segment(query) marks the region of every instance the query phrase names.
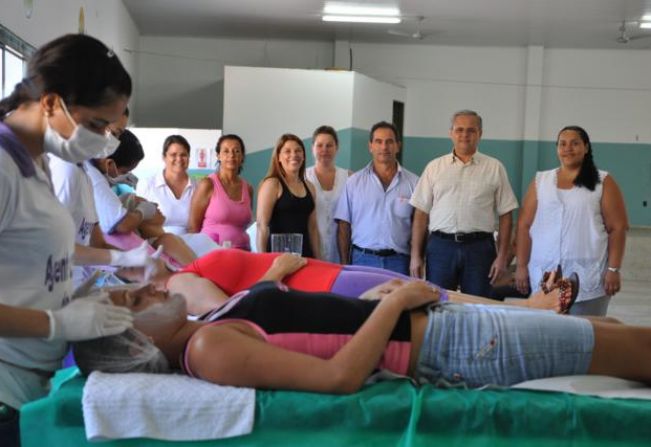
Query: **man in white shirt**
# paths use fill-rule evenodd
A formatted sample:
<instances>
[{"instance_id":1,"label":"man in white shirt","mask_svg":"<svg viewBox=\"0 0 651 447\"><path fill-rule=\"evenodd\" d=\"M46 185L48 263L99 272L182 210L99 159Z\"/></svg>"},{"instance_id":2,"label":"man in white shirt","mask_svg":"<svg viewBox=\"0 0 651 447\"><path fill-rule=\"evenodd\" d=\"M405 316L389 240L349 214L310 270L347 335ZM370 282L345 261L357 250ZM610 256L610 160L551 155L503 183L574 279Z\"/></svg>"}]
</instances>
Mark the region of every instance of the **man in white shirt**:
<instances>
[{"instance_id":1,"label":"man in white shirt","mask_svg":"<svg viewBox=\"0 0 651 447\"><path fill-rule=\"evenodd\" d=\"M427 165L410 200L415 209L412 231L410 275L420 277L423 273L425 255L427 280L447 289L455 290L460 287L461 292L489 297L492 283L505 273L512 225L512 212L518 205L502 162L477 151L482 132L482 119L475 111L463 110L453 114L449 135L453 143L452 153L436 158ZM496 220L498 224L498 242L497 253L494 237Z\"/></svg>"}]
</instances>

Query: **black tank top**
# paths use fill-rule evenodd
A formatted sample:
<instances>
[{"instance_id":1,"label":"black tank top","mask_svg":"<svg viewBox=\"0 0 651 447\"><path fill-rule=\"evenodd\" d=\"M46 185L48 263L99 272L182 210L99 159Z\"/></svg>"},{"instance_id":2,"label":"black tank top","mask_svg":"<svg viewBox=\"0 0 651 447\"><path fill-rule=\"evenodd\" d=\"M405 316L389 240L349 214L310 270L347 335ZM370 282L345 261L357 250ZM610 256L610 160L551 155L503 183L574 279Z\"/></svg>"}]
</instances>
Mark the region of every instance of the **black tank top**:
<instances>
[{"instance_id":1,"label":"black tank top","mask_svg":"<svg viewBox=\"0 0 651 447\"><path fill-rule=\"evenodd\" d=\"M303 292L290 289L282 284L270 281L263 281L254 285L248 290L236 295L229 301L220 307L202 316L200 320L210 322L226 319L243 319L257 324L268 334L288 333L301 334L347 334L354 335L370 315L378 304L380 300L371 300L353 299L326 292ZM409 311L402 311L390 337L390 341L411 342L411 320Z\"/></svg>"},{"instance_id":2,"label":"black tank top","mask_svg":"<svg viewBox=\"0 0 651 447\"><path fill-rule=\"evenodd\" d=\"M280 197L276 202L274 206L269 224L270 235L276 233L299 233L303 235L302 256L307 257L313 257L313 253L310 246L308 227L308 220L315 207L314 200L308 187L305 181L301 180L306 190L306 196L301 198L292 194L282 178L278 178L282 189L282 193ZM268 245L270 250L271 244L269 236Z\"/></svg>"}]
</instances>

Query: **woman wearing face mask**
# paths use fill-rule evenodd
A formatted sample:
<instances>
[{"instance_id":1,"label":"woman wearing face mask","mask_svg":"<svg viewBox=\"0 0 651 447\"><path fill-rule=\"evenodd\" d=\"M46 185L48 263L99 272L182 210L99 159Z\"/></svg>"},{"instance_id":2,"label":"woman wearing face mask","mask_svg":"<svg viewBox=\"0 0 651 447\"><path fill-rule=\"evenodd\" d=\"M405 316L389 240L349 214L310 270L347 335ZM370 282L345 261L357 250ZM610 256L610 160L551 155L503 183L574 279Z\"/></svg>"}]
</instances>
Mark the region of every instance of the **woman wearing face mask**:
<instances>
[{"instance_id":1,"label":"woman wearing face mask","mask_svg":"<svg viewBox=\"0 0 651 447\"><path fill-rule=\"evenodd\" d=\"M320 126L313 132L313 144L312 149L315 161L315 165L306 169L306 178L315 186L316 194L316 209L319 233L322 245L322 259L334 263L340 263L337 245L337 224L334 219L334 211L347 179L351 172L335 165L335 161L338 149L338 138L335 130L329 126Z\"/></svg>"},{"instance_id":2,"label":"woman wearing face mask","mask_svg":"<svg viewBox=\"0 0 651 447\"><path fill-rule=\"evenodd\" d=\"M66 349L66 341L91 338L110 333L118 333L131 324L131 314L118 312L98 299L81 298L73 301L71 271L75 237L75 228L69 214L53 194L44 153L50 153L74 164L110 152L116 145L114 139L106 134L107 126L121 115L131 93L131 79L114 53L96 39L82 35L66 35L39 48L29 62L26 78L17 84L10 96L0 101L0 265L0 385L0 446L19 445L17 409L23 404L44 395L49 378L60 365Z\"/></svg>"},{"instance_id":3,"label":"woman wearing face mask","mask_svg":"<svg viewBox=\"0 0 651 447\"><path fill-rule=\"evenodd\" d=\"M75 287L81 285L93 272L96 266L111 265L121 267L144 267L150 271L154 262L148 250L148 245L145 241L138 247L131 250L122 251L107 243L99 226L99 219L94 200L92 184L87 172L88 168L82 163L72 163L64 160L52 154L48 154L49 166L54 193L62 204L66 207L72 216L75 227L75 252L73 272L73 279Z\"/></svg>"},{"instance_id":4,"label":"woman wearing face mask","mask_svg":"<svg viewBox=\"0 0 651 447\"><path fill-rule=\"evenodd\" d=\"M99 218L96 210L91 181L83 164L71 163L49 153L48 158L52 184L54 193L59 200L69 211L75 226L75 251L73 273L73 280L76 288L94 272L96 266L104 266L109 265L121 267L151 267L153 263L146 242L131 250L122 251L107 243L99 226Z\"/></svg>"}]
</instances>

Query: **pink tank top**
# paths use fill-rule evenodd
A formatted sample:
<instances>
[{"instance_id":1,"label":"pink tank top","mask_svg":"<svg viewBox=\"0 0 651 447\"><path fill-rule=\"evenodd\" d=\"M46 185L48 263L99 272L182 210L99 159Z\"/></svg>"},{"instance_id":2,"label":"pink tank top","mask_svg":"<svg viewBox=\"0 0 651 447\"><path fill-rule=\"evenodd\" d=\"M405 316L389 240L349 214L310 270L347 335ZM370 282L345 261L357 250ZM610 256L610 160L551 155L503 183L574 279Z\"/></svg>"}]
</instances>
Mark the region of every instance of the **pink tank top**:
<instances>
[{"instance_id":1,"label":"pink tank top","mask_svg":"<svg viewBox=\"0 0 651 447\"><path fill-rule=\"evenodd\" d=\"M230 241L233 248L238 248L246 250L250 250L250 240L246 230L252 219L251 202L251 198L249 192L249 184L242 178L242 194L239 201L232 200L227 194L216 173L208 175L213 184L213 192L205 214L201 232L206 234L212 238L215 242L222 244L226 241Z\"/></svg>"},{"instance_id":2,"label":"pink tank top","mask_svg":"<svg viewBox=\"0 0 651 447\"><path fill-rule=\"evenodd\" d=\"M258 325L250 321L242 319L225 319L208 323L213 326L236 322L248 325L252 328L268 343L289 351L302 353L323 359L331 359L355 334L290 333L268 334ZM408 373L411 346L411 342L389 340L377 368L384 369L400 375L407 375ZM191 377L199 378L192 370L189 364L187 347L193 337L189 338L181 355L180 362L182 370Z\"/></svg>"}]
</instances>

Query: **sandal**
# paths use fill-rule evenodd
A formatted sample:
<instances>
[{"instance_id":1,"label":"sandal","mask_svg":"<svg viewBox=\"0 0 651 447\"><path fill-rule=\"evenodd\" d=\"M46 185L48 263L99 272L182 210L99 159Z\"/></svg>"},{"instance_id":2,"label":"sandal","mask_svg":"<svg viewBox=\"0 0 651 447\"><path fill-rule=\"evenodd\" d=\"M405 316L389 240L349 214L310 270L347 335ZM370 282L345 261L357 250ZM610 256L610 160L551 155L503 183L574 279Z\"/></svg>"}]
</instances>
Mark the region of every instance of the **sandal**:
<instances>
[{"instance_id":1,"label":"sandal","mask_svg":"<svg viewBox=\"0 0 651 447\"><path fill-rule=\"evenodd\" d=\"M556 270L555 278L555 282L548 288L547 283L552 273L551 271L547 271L543 273L542 279L540 281L540 287L542 291L546 294L550 293L550 292L558 287L560 282L562 278L562 269L559 263Z\"/></svg>"},{"instance_id":2,"label":"sandal","mask_svg":"<svg viewBox=\"0 0 651 447\"><path fill-rule=\"evenodd\" d=\"M579 287L579 278L576 273L572 273L569 278L563 278L558 283L560 308L559 314L567 314L575 302L578 295Z\"/></svg>"}]
</instances>

